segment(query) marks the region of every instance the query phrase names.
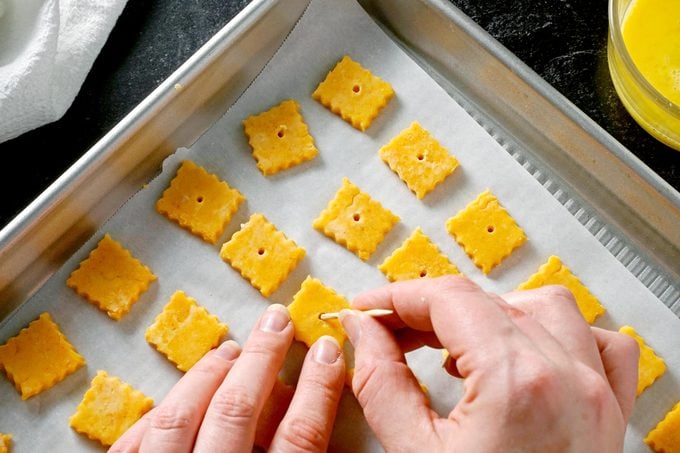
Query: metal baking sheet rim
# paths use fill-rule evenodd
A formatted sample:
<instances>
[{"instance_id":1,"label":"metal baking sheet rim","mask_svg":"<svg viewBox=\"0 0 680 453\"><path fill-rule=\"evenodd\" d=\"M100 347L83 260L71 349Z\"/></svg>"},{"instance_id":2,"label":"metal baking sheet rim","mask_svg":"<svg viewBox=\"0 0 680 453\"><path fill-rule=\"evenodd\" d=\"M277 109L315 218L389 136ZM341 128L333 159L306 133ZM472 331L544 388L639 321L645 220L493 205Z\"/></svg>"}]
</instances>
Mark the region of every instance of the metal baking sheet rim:
<instances>
[{"instance_id":1,"label":"metal baking sheet rim","mask_svg":"<svg viewBox=\"0 0 680 453\"><path fill-rule=\"evenodd\" d=\"M537 179L637 277L680 317L680 194L447 0L358 0L368 13ZM189 146L234 103L269 60L308 6L310 0L254 0L226 25L0 232L0 322L33 294L117 209L159 171L163 159L182 146ZM551 137L549 131L539 134L526 124L530 120L539 121L547 112L532 110L537 104L563 120ZM584 151L595 164L583 175L578 175ZM488 77L502 96L488 100ZM464 57L465 66L455 66ZM627 183L622 190L620 175Z\"/></svg>"}]
</instances>

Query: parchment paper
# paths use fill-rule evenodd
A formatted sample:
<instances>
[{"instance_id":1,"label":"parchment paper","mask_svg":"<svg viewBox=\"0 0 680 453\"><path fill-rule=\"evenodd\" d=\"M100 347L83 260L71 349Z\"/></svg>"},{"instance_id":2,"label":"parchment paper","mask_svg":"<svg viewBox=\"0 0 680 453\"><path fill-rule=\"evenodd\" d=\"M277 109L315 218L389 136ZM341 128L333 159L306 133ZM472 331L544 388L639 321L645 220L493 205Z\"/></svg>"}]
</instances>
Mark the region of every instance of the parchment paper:
<instances>
[{"instance_id":1,"label":"parchment paper","mask_svg":"<svg viewBox=\"0 0 680 453\"><path fill-rule=\"evenodd\" d=\"M87 359L87 366L41 394L23 402L8 380L0 377L0 431L14 434L15 451L98 451L101 447L70 429L68 421L97 370L104 368L160 402L182 373L144 340L144 332L175 290L182 289L230 326L229 336L242 344L260 313L272 302L288 304L306 276L311 274L351 299L361 291L388 283L377 267L418 225L462 271L486 289L502 293L513 289L537 270L553 253L559 256L608 309L596 322L597 326L612 329L631 324L666 362L669 371L639 397L626 437L626 452L649 451L641 440L680 398L680 320L621 264L454 101L384 34L353 0L314 0L271 62L224 117L188 150L182 148L165 162L163 172L134 197L26 303L2 324L0 335L2 343L43 312L48 310L77 350ZM184 157L191 159L239 189L247 198L216 245L208 244L157 213L153 207ZM65 285L67 278L107 231L154 271L158 278L122 320L116 323ZM307 256L277 291L267 300L218 256L219 248L252 213L261 212L283 232L307 250ZM444 222L489 187L525 231L530 240L485 277L445 231ZM340 186L343 175L402 218L367 263L312 228L312 223ZM297 99L320 153L314 160L266 178L257 169L240 122L249 115L259 113L288 98ZM359 132L311 98L311 92L343 55L348 55L392 84L397 94L365 133ZM459 169L424 199L419 201L379 158L376 150L416 119L461 161ZM441 351L425 348L407 356L416 376L428 387L435 410L445 415L461 395L461 384L441 370ZM381 451L352 394L344 393L331 445L331 451ZM295 368L307 349L297 343L290 354L287 377L294 379Z\"/></svg>"}]
</instances>

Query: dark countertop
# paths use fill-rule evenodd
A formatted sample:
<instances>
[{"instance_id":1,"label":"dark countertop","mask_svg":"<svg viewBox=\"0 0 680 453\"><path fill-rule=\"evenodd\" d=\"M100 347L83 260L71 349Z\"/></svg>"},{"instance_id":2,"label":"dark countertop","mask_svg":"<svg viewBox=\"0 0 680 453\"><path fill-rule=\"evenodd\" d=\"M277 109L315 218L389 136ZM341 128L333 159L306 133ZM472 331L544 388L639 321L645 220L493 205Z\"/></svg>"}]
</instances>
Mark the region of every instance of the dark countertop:
<instances>
[{"instance_id":1,"label":"dark countertop","mask_svg":"<svg viewBox=\"0 0 680 453\"><path fill-rule=\"evenodd\" d=\"M0 208L0 228L4 226L128 113L203 44L251 1L245 0L129 0L73 104L62 119L0 144L0 153L21 180L9 183L8 178L1 178L3 201ZM499 0L450 0L582 110L677 190L680 190L680 153L656 141L634 122L617 97L608 72L606 50L608 25L606 0L521 0L510 2Z\"/></svg>"}]
</instances>

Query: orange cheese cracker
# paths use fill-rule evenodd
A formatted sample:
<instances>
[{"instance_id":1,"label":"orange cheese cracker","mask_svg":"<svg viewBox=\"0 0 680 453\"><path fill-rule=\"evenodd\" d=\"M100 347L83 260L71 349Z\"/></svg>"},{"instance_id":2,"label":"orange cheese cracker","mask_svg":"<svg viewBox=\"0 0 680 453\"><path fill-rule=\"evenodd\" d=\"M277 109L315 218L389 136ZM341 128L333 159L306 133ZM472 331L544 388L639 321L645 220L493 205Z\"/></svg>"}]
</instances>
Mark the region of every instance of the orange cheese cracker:
<instances>
[{"instance_id":1,"label":"orange cheese cracker","mask_svg":"<svg viewBox=\"0 0 680 453\"><path fill-rule=\"evenodd\" d=\"M70 419L70 426L76 431L85 435L90 439L99 441L103 446L110 446L130 427L140 418L154 406L153 400L117 377L108 375L105 371L100 370L93 379L89 388L85 393L75 412Z\"/></svg>"},{"instance_id":2,"label":"orange cheese cracker","mask_svg":"<svg viewBox=\"0 0 680 453\"><path fill-rule=\"evenodd\" d=\"M96 247L85 260L81 262L79 268L72 272L66 283L80 295L107 313L112 319L119 320L128 312L141 295L156 278L149 268L133 257L131 253L109 235L105 234Z\"/></svg>"},{"instance_id":3,"label":"orange cheese cracker","mask_svg":"<svg viewBox=\"0 0 680 453\"><path fill-rule=\"evenodd\" d=\"M328 335L336 339L341 346L345 343L346 335L338 319L322 320L318 317L323 313L337 312L346 308L350 308L350 304L346 298L340 295L333 289L326 286L319 280L308 276L302 284L300 290L295 294L292 303L287 307L295 329L295 336L296 340L303 342L309 347L321 336Z\"/></svg>"},{"instance_id":4,"label":"orange cheese cracker","mask_svg":"<svg viewBox=\"0 0 680 453\"><path fill-rule=\"evenodd\" d=\"M446 227L448 231L464 249L466 253L483 272L487 274L513 251L527 240L523 231L490 191L486 190L453 217L447 220Z\"/></svg>"},{"instance_id":5,"label":"orange cheese cracker","mask_svg":"<svg viewBox=\"0 0 680 453\"><path fill-rule=\"evenodd\" d=\"M655 427L649 432L644 440L647 445L656 453L680 453L680 402L678 402Z\"/></svg>"},{"instance_id":6,"label":"orange cheese cracker","mask_svg":"<svg viewBox=\"0 0 680 453\"><path fill-rule=\"evenodd\" d=\"M312 226L356 254L363 260L367 260L387 234L400 219L400 218L387 209L360 189L345 177L339 190L334 198L314 221Z\"/></svg>"},{"instance_id":7,"label":"orange cheese cracker","mask_svg":"<svg viewBox=\"0 0 680 453\"><path fill-rule=\"evenodd\" d=\"M182 371L187 371L210 350L216 346L220 340L228 331L228 326L220 322L216 316L211 314L194 299L188 296L182 291L176 291L162 311L156 318L153 324L146 329L145 336L146 340L160 352L162 353Z\"/></svg>"},{"instance_id":8,"label":"orange cheese cracker","mask_svg":"<svg viewBox=\"0 0 680 453\"><path fill-rule=\"evenodd\" d=\"M364 131L368 128L379 112L394 95L394 90L389 83L376 76L348 56L344 56L328 74L312 94L313 98L349 123L358 130Z\"/></svg>"},{"instance_id":9,"label":"orange cheese cracker","mask_svg":"<svg viewBox=\"0 0 680 453\"><path fill-rule=\"evenodd\" d=\"M424 234L420 228L416 228L408 239L381 264L379 268L391 282L428 277L437 277L452 274L459 274L459 271L429 238Z\"/></svg>"},{"instance_id":10,"label":"orange cheese cracker","mask_svg":"<svg viewBox=\"0 0 680 453\"><path fill-rule=\"evenodd\" d=\"M0 346L0 367L14 384L24 400L50 388L78 369L86 363L85 359L81 356L69 342L49 314L45 312L20 331L18 335L9 339L4 345Z\"/></svg>"},{"instance_id":11,"label":"orange cheese cracker","mask_svg":"<svg viewBox=\"0 0 680 453\"><path fill-rule=\"evenodd\" d=\"M233 235L231 239L222 246L220 254L221 258L233 267L266 297L272 294L292 271L305 254L305 250L297 245L293 240L289 239L272 224L261 214L257 213L252 215L247 223L242 225L240 230Z\"/></svg>"},{"instance_id":12,"label":"orange cheese cracker","mask_svg":"<svg viewBox=\"0 0 680 453\"><path fill-rule=\"evenodd\" d=\"M243 122L244 130L250 145L259 170L265 175L270 175L312 159L319 153L317 149L300 112L298 103L293 100L287 100L262 113L246 118Z\"/></svg>"},{"instance_id":13,"label":"orange cheese cracker","mask_svg":"<svg viewBox=\"0 0 680 453\"><path fill-rule=\"evenodd\" d=\"M640 349L640 353L638 367L638 376L637 395L639 395L665 373L666 367L664 360L658 356L652 348L648 346L642 337L638 335L634 328L630 326L622 326L618 331L630 336L636 340Z\"/></svg>"},{"instance_id":14,"label":"orange cheese cracker","mask_svg":"<svg viewBox=\"0 0 680 453\"><path fill-rule=\"evenodd\" d=\"M183 160L170 184L156 203L156 210L207 242L214 244L222 233L231 218L245 198L238 190L231 188L227 182L221 180L215 175L208 172L203 168L188 160Z\"/></svg>"},{"instance_id":15,"label":"orange cheese cracker","mask_svg":"<svg viewBox=\"0 0 680 453\"><path fill-rule=\"evenodd\" d=\"M605 312L605 309L598 300L588 289L571 271L557 256L551 256L546 263L541 266L538 271L525 282L519 285L517 289L522 290L537 288L542 286L551 285L561 285L566 287L571 291L582 314L588 323L592 324L596 318Z\"/></svg>"},{"instance_id":16,"label":"orange cheese cracker","mask_svg":"<svg viewBox=\"0 0 680 453\"><path fill-rule=\"evenodd\" d=\"M449 176L458 167L458 161L433 136L415 120L405 129L379 150L380 157L406 184L411 191L416 194L417 198L421 199Z\"/></svg>"},{"instance_id":17,"label":"orange cheese cracker","mask_svg":"<svg viewBox=\"0 0 680 453\"><path fill-rule=\"evenodd\" d=\"M255 434L254 445L266 449L268 449L275 434L277 429L284 417L292 399L295 391L295 387L284 382L278 377L269 397L266 401L258 419Z\"/></svg>"},{"instance_id":18,"label":"orange cheese cracker","mask_svg":"<svg viewBox=\"0 0 680 453\"><path fill-rule=\"evenodd\" d=\"M9 453L11 448L12 436L11 434L6 434L0 433L0 453Z\"/></svg>"}]
</instances>

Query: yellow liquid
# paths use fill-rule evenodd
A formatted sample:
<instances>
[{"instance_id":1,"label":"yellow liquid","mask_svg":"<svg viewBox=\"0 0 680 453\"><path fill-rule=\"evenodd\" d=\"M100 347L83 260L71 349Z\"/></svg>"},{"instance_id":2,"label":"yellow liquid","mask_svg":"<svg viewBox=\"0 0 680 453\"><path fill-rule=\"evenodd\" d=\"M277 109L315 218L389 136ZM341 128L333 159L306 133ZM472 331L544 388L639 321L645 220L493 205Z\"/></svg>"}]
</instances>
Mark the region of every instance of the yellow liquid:
<instances>
[{"instance_id":1,"label":"yellow liquid","mask_svg":"<svg viewBox=\"0 0 680 453\"><path fill-rule=\"evenodd\" d=\"M622 33L626 47L635 65L650 84L665 97L676 104L680 104L680 0L634 0L629 7L622 26Z\"/></svg>"},{"instance_id":2,"label":"yellow liquid","mask_svg":"<svg viewBox=\"0 0 680 453\"><path fill-rule=\"evenodd\" d=\"M610 33L608 49L608 62L613 84L623 104L634 119L655 138L675 149L680 151L680 0L620 0L624 3L614 0L614 7L625 7L625 13L621 22L621 38L616 38L616 33ZM656 96L647 88L639 83L639 79L630 71L630 67L623 57L622 46L626 50L638 72L661 96Z\"/></svg>"}]
</instances>

